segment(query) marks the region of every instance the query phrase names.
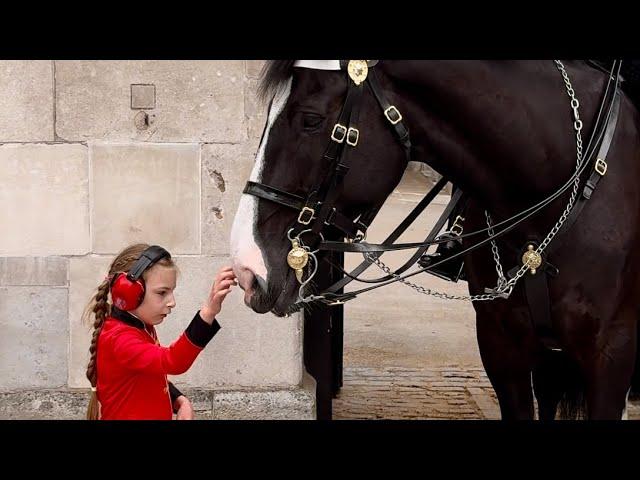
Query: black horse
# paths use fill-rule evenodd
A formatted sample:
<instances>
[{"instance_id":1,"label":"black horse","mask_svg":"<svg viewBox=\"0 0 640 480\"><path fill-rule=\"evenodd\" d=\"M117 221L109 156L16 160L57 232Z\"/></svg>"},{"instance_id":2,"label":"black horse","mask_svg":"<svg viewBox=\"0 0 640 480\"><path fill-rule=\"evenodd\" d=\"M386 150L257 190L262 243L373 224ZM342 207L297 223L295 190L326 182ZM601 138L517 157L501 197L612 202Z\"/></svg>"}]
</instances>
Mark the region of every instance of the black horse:
<instances>
[{"instance_id":1,"label":"black horse","mask_svg":"<svg viewBox=\"0 0 640 480\"><path fill-rule=\"evenodd\" d=\"M339 192L332 197L330 215L338 213L341 220L371 219L401 178L408 161L425 162L462 189L469 197L463 216L465 233L487 228L487 211L495 224L543 200L567 182L577 170L576 112L582 123L583 149L594 130L609 75L581 61L564 62L568 84L554 61L368 61L369 75L375 70L377 92L367 82L352 102L358 102L357 129L340 123L352 77L330 60L295 64L292 60L268 63L261 85L264 95L275 93L251 181L272 187L275 199L281 190L303 200L333 171L331 144L342 140L341 148L348 149L348 166L343 169ZM624 92L619 95L619 115L607 159L608 168L577 221L552 242L544 260L556 268L558 274L547 281L554 340L559 351L548 349L536 331L522 281L517 282L508 298L474 302L479 346L483 365L496 392L504 419L531 419L534 415L533 392L537 399L540 419L554 419L559 403L567 416L584 415L590 419L621 419L635 366L640 298L640 229L640 119L637 109ZM232 232L233 265L245 294L245 303L256 311L285 315L298 299L299 281L286 259L292 247L291 228L315 217L284 206L264 193L259 197L243 194ZM495 240L506 271L521 264L523 246L533 237L540 243L560 219L572 192L569 188L546 207ZM470 295L481 295L498 280L491 245L487 243L463 256ZM336 229L336 214L324 229L314 228L313 233L323 233L326 237L349 236ZM570 105L569 84L580 104L577 110ZM471 246L483 236L463 239L463 247ZM403 149L401 124L408 128Z\"/></svg>"}]
</instances>

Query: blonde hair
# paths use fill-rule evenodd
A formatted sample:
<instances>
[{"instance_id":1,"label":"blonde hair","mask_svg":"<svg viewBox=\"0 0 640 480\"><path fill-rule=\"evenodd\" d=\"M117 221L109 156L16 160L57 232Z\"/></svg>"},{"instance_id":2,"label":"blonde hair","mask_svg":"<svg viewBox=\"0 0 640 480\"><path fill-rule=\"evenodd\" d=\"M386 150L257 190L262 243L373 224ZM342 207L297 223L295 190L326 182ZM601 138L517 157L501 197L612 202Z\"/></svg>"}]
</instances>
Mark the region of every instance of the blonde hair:
<instances>
[{"instance_id":1,"label":"blonde hair","mask_svg":"<svg viewBox=\"0 0 640 480\"><path fill-rule=\"evenodd\" d=\"M149 248L148 244L141 243L128 246L118 254L110 266L108 275L98 287L96 292L85 308L82 317L83 324L90 324L93 315L93 334L89 351L91 356L87 366L86 375L92 386L92 390L86 418L90 420L97 420L100 415L100 408L95 389L97 384L97 367L96 363L98 339L106 317L111 314L111 305L108 301L110 282L114 275L120 272L128 272L134 265L144 251ZM176 267L171 257L165 257L155 263L167 267ZM146 270L142 275L145 280L149 270Z\"/></svg>"}]
</instances>

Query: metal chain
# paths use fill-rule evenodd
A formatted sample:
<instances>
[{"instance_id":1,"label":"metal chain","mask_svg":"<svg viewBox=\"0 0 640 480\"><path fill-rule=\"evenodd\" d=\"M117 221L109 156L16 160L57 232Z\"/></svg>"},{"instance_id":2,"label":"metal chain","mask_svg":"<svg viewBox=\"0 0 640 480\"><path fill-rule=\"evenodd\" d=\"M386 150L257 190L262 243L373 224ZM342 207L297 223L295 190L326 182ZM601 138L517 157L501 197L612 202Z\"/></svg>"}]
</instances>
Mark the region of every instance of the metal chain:
<instances>
[{"instance_id":1,"label":"metal chain","mask_svg":"<svg viewBox=\"0 0 640 480\"><path fill-rule=\"evenodd\" d=\"M576 172L580 169L583 159L581 131L582 129L582 122L579 116L579 104L565 68L561 61L555 59L555 63L562 75L566 86L568 96L571 98L571 106L574 116L574 129L576 132ZM557 222L538 247L536 252L541 254L546 248L565 222L573 207L578 192L580 181L579 175L575 180L571 196L565 209ZM525 274L529 267L527 265L523 265L513 278L506 284L512 286Z\"/></svg>"},{"instance_id":2,"label":"metal chain","mask_svg":"<svg viewBox=\"0 0 640 480\"><path fill-rule=\"evenodd\" d=\"M393 271L380 260L370 253L362 253L366 260L377 265L382 270L387 274L395 278L400 282L421 293L426 295L430 295L449 300L468 300L473 297L452 295L440 292L415 284L404 279L399 275L394 273ZM485 297L489 295L481 295Z\"/></svg>"},{"instance_id":3,"label":"metal chain","mask_svg":"<svg viewBox=\"0 0 640 480\"><path fill-rule=\"evenodd\" d=\"M491 240L491 246L494 259L496 266L496 272L498 276L497 287L495 288L500 288L508 282L504 275L503 270L500 259L498 248L495 240ZM485 215L488 227L487 233L491 237L495 235L492 224L492 221L489 213L485 209Z\"/></svg>"},{"instance_id":4,"label":"metal chain","mask_svg":"<svg viewBox=\"0 0 640 480\"><path fill-rule=\"evenodd\" d=\"M507 281L504 275L497 246L494 240L491 240L492 248L498 279L495 289L484 289L492 292L487 294L468 296L457 296L435 291L407 281L395 274L381 261L368 253L363 254L369 261L375 264L386 273L394 277L400 282L421 293L451 300L463 300L480 301L493 300L497 298L508 298L517 282L529 269L528 265L523 265L511 280ZM561 61L555 60L556 65L563 77L567 89L567 93L571 100L570 104L574 115L574 121L573 125L576 132L576 172L580 169L582 162L582 140L581 136L582 124L579 115L579 103L565 68ZM577 175L575 180L571 196L567 205L557 222L535 251L541 254L558 232L566 220L573 207L579 189L580 179ZM493 237L494 233L489 213L485 211L488 227L488 235Z\"/></svg>"}]
</instances>

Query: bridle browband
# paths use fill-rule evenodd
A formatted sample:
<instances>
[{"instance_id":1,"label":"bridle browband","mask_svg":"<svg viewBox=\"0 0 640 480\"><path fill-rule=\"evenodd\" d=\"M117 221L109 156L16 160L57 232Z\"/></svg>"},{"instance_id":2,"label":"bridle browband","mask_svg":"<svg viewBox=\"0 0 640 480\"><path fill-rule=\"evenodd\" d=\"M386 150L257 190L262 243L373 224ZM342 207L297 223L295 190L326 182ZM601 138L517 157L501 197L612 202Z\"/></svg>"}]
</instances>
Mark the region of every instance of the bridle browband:
<instances>
[{"instance_id":1,"label":"bridle browband","mask_svg":"<svg viewBox=\"0 0 640 480\"><path fill-rule=\"evenodd\" d=\"M615 128L619 83L620 61L616 60L613 64L581 166L563 186L540 202L492 226L464 234L455 235L457 239L464 239L494 230L488 237L461 251L401 277L431 245L450 241L450 237L437 236L460 198L462 191L457 191L423 242L393 244L444 188L449 179L443 178L437 182L401 224L380 244L365 243L366 232L382 205L378 205L360 215L354 220L338 211L335 205L342 191L343 180L349 170L349 151L357 146L361 135L358 126L360 103L366 85L368 85L398 141L403 148L408 162L410 158L411 144L408 130L397 107L389 103L383 93L375 72L376 60L340 61L338 68L349 73L347 94L339 117L331 132L330 141L323 155L323 161L329 164L329 173L317 182L306 198L261 183L248 181L243 192L297 210L298 217L288 232L289 239L299 241L302 233L311 232L319 236L315 251L355 252L370 256L350 273L330 262L335 267L342 271L345 276L318 295L312 295L292 306L287 313L301 309L305 303L320 301L334 306L354 298L359 294L412 276L429 270L455 258L466 254L506 234L518 225L543 209L567 191L591 163L607 132L610 137L611 125ZM385 252L405 249L417 249L416 253L400 268L386 276L367 280L357 277ZM322 232L325 226L334 227L343 233L348 241L325 241ZM342 294L342 288L353 280L376 285ZM589 183L597 174L603 175L596 164ZM573 223L582 207L580 203L569 223ZM568 230L568 224L560 232Z\"/></svg>"}]
</instances>

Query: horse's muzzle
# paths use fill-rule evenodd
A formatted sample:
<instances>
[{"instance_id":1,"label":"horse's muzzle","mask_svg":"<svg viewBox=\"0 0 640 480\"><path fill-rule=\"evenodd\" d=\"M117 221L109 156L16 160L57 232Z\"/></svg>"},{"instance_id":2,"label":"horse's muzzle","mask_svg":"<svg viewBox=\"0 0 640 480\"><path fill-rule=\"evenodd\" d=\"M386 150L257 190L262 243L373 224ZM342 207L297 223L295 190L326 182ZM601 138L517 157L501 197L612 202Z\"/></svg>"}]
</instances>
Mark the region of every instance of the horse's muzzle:
<instances>
[{"instance_id":1,"label":"horse's muzzle","mask_svg":"<svg viewBox=\"0 0 640 480\"><path fill-rule=\"evenodd\" d=\"M238 281L239 286L244 292L244 303L258 313L267 313L271 308L273 302L269 302L266 290L266 281L261 277L253 273L249 268L234 264L233 269Z\"/></svg>"}]
</instances>

